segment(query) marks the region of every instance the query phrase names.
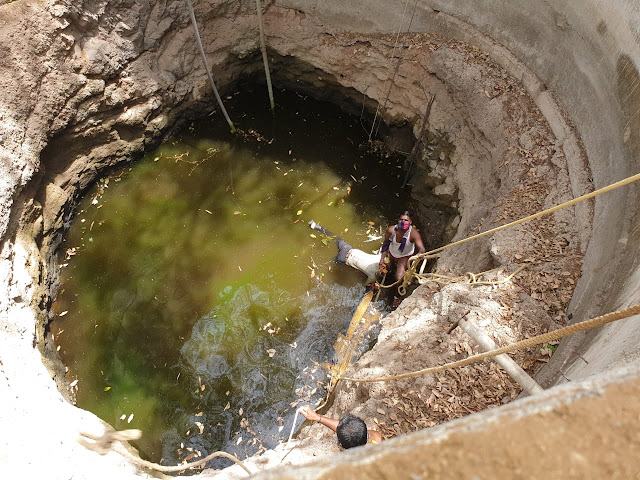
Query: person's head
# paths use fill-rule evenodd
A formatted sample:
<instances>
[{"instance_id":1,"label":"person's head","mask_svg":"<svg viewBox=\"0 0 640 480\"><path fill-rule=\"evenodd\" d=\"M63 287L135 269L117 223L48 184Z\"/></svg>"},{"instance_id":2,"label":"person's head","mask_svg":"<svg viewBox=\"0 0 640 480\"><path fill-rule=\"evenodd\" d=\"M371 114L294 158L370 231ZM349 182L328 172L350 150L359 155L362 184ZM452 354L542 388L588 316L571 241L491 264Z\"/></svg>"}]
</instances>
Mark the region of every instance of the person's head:
<instances>
[{"instance_id":1,"label":"person's head","mask_svg":"<svg viewBox=\"0 0 640 480\"><path fill-rule=\"evenodd\" d=\"M341 418L336 429L336 432L338 440L338 445L344 449L348 449L366 444L368 439L366 423L361 419L349 414Z\"/></svg>"},{"instance_id":2,"label":"person's head","mask_svg":"<svg viewBox=\"0 0 640 480\"><path fill-rule=\"evenodd\" d=\"M405 231L408 229L412 222L411 218L408 211L404 211L399 217L398 219L398 223L397 225L399 230Z\"/></svg>"}]
</instances>

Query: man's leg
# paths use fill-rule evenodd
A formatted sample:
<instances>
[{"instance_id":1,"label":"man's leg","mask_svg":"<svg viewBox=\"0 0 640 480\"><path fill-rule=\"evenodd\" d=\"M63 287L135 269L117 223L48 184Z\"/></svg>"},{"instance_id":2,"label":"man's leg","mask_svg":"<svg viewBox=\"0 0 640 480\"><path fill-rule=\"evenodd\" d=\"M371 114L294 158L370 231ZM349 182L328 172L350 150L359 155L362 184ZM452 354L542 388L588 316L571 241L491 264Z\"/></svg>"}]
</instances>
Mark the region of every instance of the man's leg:
<instances>
[{"instance_id":1,"label":"man's leg","mask_svg":"<svg viewBox=\"0 0 640 480\"><path fill-rule=\"evenodd\" d=\"M395 281L397 281L401 279L404 275L407 269L408 261L408 257L398 259L394 259L396 264L395 272L394 275Z\"/></svg>"},{"instance_id":2,"label":"man's leg","mask_svg":"<svg viewBox=\"0 0 640 480\"><path fill-rule=\"evenodd\" d=\"M312 220L309 223L309 227L314 230L316 230L330 237L334 237L335 235L334 233L326 229Z\"/></svg>"},{"instance_id":3,"label":"man's leg","mask_svg":"<svg viewBox=\"0 0 640 480\"><path fill-rule=\"evenodd\" d=\"M318 224L317 225L312 219L309 223L310 228L318 231L324 234L329 237L334 237L338 251L335 259L337 263L345 264L348 253L352 248L349 244L340 237L336 237L334 233L330 231Z\"/></svg>"},{"instance_id":4,"label":"man's leg","mask_svg":"<svg viewBox=\"0 0 640 480\"><path fill-rule=\"evenodd\" d=\"M406 257L398 259L394 259L396 264L394 275L395 281L400 281L403 277L407 269L408 261L409 257ZM402 301L402 297L398 291L398 285L394 290L394 295L393 306L394 308L398 307Z\"/></svg>"}]
</instances>

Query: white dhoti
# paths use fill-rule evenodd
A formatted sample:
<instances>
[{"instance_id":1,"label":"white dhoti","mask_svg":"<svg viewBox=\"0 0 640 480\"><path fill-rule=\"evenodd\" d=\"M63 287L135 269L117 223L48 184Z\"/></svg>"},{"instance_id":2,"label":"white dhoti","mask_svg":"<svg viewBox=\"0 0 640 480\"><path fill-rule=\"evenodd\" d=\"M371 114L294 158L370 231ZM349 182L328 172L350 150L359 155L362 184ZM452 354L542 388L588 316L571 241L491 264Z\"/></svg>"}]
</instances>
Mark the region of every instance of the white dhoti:
<instances>
[{"instance_id":1,"label":"white dhoti","mask_svg":"<svg viewBox=\"0 0 640 480\"><path fill-rule=\"evenodd\" d=\"M361 271L368 276L366 283L368 284L374 282L376 278L376 274L378 270L381 257L381 254L369 254L361 250L353 248L349 253L346 260L346 264Z\"/></svg>"}]
</instances>

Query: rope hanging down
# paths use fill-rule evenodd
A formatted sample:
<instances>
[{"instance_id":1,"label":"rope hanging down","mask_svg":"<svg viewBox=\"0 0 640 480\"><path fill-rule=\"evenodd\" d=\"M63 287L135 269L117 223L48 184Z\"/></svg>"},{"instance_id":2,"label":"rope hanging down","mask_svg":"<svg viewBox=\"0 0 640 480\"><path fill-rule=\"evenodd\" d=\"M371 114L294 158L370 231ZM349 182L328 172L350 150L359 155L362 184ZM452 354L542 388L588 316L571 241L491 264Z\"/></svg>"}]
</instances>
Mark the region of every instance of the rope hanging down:
<instances>
[{"instance_id":1,"label":"rope hanging down","mask_svg":"<svg viewBox=\"0 0 640 480\"><path fill-rule=\"evenodd\" d=\"M194 28L196 40L202 59L205 69L213 90L216 99L229 126L232 134L236 134L236 129L229 116L225 108L215 84L207 62L206 57L200 36L192 3L192 0L187 0L191 20Z\"/></svg>"},{"instance_id":2,"label":"rope hanging down","mask_svg":"<svg viewBox=\"0 0 640 480\"><path fill-rule=\"evenodd\" d=\"M395 43L392 52L391 58L392 61L396 54L396 50L398 46L399 38L401 33L405 18L409 0L406 0L404 8L401 16L401 20L396 37ZM380 110L380 103L378 100L378 103L369 135L369 141L371 141L374 131L376 123ZM383 88L383 91L386 91L387 84L390 79L392 83L394 79L388 78L385 81ZM399 67L399 63L402 58L399 58L397 67L396 72ZM414 11L415 13L415 6ZM394 75L395 78L395 72Z\"/></svg>"},{"instance_id":3,"label":"rope hanging down","mask_svg":"<svg viewBox=\"0 0 640 480\"><path fill-rule=\"evenodd\" d=\"M386 107L390 96L391 91L393 87L395 78L399 70L401 63L403 55L402 54L398 57L398 61L391 80L389 87L383 106L380 112L380 120L376 129L375 135L377 136L380 125L382 122L383 116L386 111ZM411 29L411 28L417 8L418 0L416 0L414 6L412 15L406 33L407 36ZM372 132L375 125L375 121L373 126L372 124Z\"/></svg>"},{"instance_id":4,"label":"rope hanging down","mask_svg":"<svg viewBox=\"0 0 640 480\"><path fill-rule=\"evenodd\" d=\"M427 252L422 254L416 255L410 258L407 265L407 269L403 277L392 284L388 285L377 285L382 288L391 288L401 283L403 284L397 289L402 296L406 293L406 288L411 282L414 277L417 277L416 272L418 265L422 260L434 257L432 256L447 249L484 236L533 220L561 209L595 197L636 181L640 180L640 173L639 173L607 186L576 198L561 204L504 225L494 228L482 233L474 235Z\"/></svg>"},{"instance_id":5,"label":"rope hanging down","mask_svg":"<svg viewBox=\"0 0 640 480\"><path fill-rule=\"evenodd\" d=\"M421 370L397 375L370 379L360 379L348 377L341 378L341 380L362 383L382 382L418 376L461 367L489 358L502 354L509 353L532 346L553 341L578 332L595 328L623 319L640 314L640 304L621 310L607 314L534 337L502 347L502 348L474 355L462 360L449 363L439 366L426 368Z\"/></svg>"},{"instance_id":6,"label":"rope hanging down","mask_svg":"<svg viewBox=\"0 0 640 480\"><path fill-rule=\"evenodd\" d=\"M215 452L202 459L194 462L181 465L171 466L165 466L144 460L132 454L116 442L135 440L141 438L141 430L129 430L117 431L108 426L103 435L99 436L81 432L78 442L88 449L104 455L110 451L115 451L129 460L136 465L161 472L179 472L205 464L210 460L217 457L223 457L233 461L245 470L251 476L252 472L246 468L242 462L232 455L221 451Z\"/></svg>"}]
</instances>

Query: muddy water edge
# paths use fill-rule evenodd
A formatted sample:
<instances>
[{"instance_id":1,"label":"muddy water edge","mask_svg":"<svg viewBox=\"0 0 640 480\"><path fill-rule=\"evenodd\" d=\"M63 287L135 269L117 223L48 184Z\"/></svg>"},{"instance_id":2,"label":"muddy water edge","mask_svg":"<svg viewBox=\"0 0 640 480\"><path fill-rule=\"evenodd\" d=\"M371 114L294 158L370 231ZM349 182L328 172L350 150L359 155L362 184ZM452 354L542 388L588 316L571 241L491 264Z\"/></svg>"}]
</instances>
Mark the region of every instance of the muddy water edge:
<instances>
[{"instance_id":1,"label":"muddy water edge","mask_svg":"<svg viewBox=\"0 0 640 480\"><path fill-rule=\"evenodd\" d=\"M134 444L144 458L168 464L194 460L220 448L243 457L274 446L287 437L297 404L322 398L327 374L321 364L332 361L334 340L339 332L344 332L364 291L362 274L332 261L337 251L332 241L308 229L307 222L312 219L339 234L351 245L369 252L380 248L380 229L394 221L400 211L411 208L408 189L402 189L404 156L367 149L367 134L359 118L348 115L335 106L293 92L278 92L276 116L255 100L262 90L245 90L226 99L230 113L240 133L232 136L219 114L191 122L135 165L100 179L81 201L60 253L60 283L51 330L74 389L77 405L95 413L117 429L140 428L144 437Z\"/></svg>"}]
</instances>

